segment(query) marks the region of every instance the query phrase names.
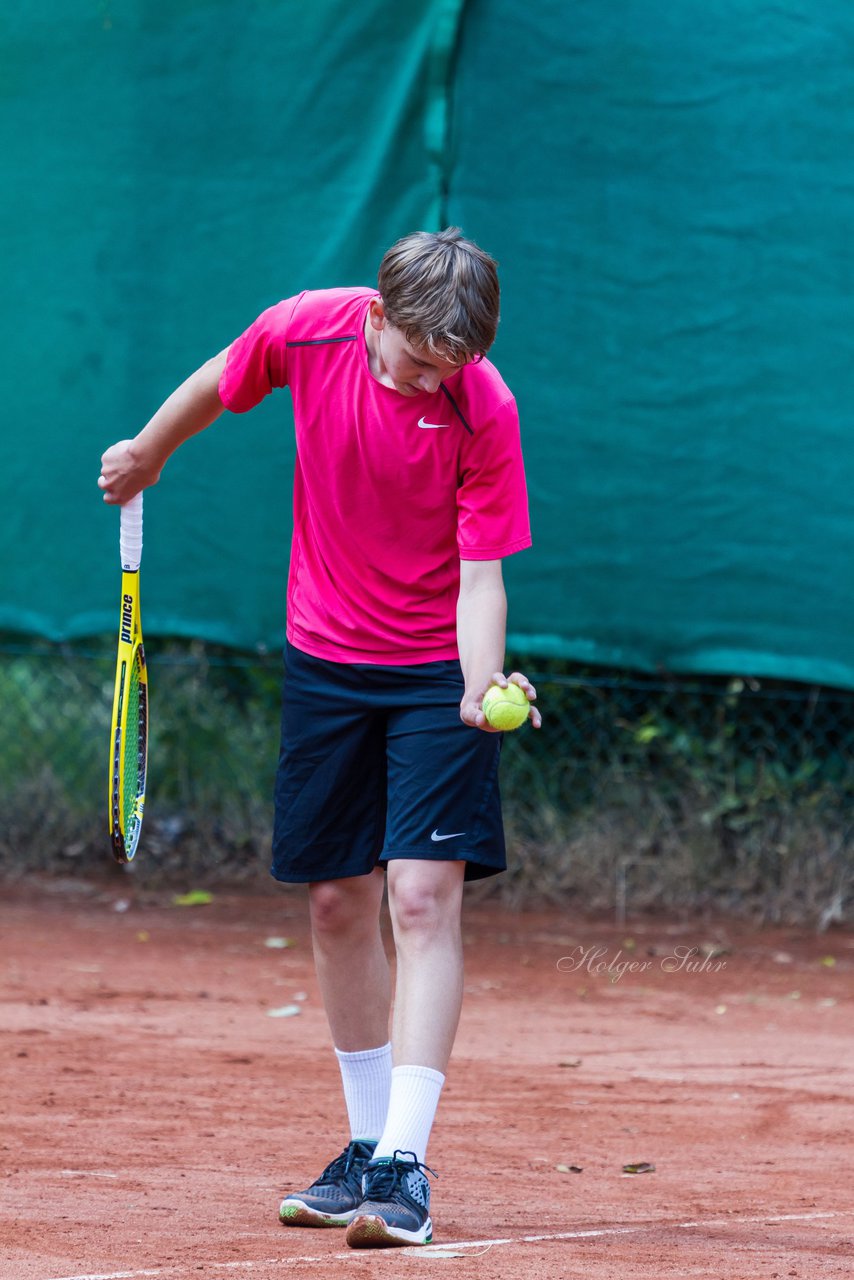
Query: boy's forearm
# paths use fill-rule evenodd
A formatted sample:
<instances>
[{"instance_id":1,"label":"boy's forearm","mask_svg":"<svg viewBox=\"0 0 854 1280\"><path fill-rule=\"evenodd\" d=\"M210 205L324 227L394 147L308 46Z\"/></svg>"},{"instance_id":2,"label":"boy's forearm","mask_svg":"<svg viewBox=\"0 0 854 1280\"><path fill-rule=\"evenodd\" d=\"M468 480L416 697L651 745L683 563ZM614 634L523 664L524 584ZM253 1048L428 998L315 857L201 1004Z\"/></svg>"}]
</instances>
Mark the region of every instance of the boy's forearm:
<instances>
[{"instance_id":1,"label":"boy's forearm","mask_svg":"<svg viewBox=\"0 0 854 1280\"><path fill-rule=\"evenodd\" d=\"M482 587L460 592L457 611L457 635L460 658L467 696L479 698L488 686L494 674L502 671L505 657L507 603L503 584L499 581Z\"/></svg>"},{"instance_id":2,"label":"boy's forearm","mask_svg":"<svg viewBox=\"0 0 854 1280\"><path fill-rule=\"evenodd\" d=\"M475 565L462 563L461 588L457 611L457 639L465 687L460 709L461 718L467 724L481 730L494 731L483 711L483 697L492 682L503 686L511 681L522 689L531 704L537 699L535 688L522 672L514 672L508 677L504 675L507 605L499 561ZM542 720L539 710L532 704L528 716L534 728L539 730Z\"/></svg>"},{"instance_id":3,"label":"boy's forearm","mask_svg":"<svg viewBox=\"0 0 854 1280\"><path fill-rule=\"evenodd\" d=\"M223 352L210 360L193 374L171 394L146 425L131 442L131 453L142 466L159 471L174 451L187 439L208 427L224 410L218 394L218 386L227 353Z\"/></svg>"},{"instance_id":4,"label":"boy's forearm","mask_svg":"<svg viewBox=\"0 0 854 1280\"><path fill-rule=\"evenodd\" d=\"M208 361L173 392L135 438L117 442L103 453L101 474L98 483L106 503L123 504L147 486L155 484L166 461L185 440L207 427L221 415L224 406L219 398L218 385L227 357L227 349Z\"/></svg>"}]
</instances>

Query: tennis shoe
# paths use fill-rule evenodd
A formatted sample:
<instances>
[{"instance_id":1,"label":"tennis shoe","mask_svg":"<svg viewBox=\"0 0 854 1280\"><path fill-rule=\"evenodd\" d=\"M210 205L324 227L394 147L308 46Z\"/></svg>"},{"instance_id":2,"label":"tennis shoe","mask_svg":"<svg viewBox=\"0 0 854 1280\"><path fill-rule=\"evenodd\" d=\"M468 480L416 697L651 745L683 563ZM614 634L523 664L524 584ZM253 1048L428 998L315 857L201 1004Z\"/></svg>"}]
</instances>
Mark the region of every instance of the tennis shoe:
<instances>
[{"instance_id":1,"label":"tennis shoe","mask_svg":"<svg viewBox=\"0 0 854 1280\"><path fill-rule=\"evenodd\" d=\"M286 1226L323 1227L346 1226L352 1219L363 1198L362 1189L363 1171L373 1155L376 1142L353 1140L341 1154L326 1167L318 1178L307 1190L289 1195L280 1203L279 1220Z\"/></svg>"},{"instance_id":2,"label":"tennis shoe","mask_svg":"<svg viewBox=\"0 0 854 1280\"><path fill-rule=\"evenodd\" d=\"M397 1150L392 1158L381 1158L366 1164L363 1177L363 1199L347 1228L346 1243L353 1248L371 1248L429 1244L432 1239L432 1224L430 1216L430 1188L425 1172L436 1174L418 1161L414 1153Z\"/></svg>"}]
</instances>

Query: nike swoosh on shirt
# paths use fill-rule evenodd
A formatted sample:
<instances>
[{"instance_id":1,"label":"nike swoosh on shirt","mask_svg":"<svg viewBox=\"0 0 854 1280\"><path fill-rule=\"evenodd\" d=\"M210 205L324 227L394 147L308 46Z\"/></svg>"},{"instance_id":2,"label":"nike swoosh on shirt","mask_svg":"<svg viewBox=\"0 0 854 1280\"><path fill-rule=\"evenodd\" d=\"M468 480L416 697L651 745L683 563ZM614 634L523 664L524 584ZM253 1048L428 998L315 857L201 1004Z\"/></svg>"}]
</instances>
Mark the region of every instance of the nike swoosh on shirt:
<instances>
[{"instance_id":1,"label":"nike swoosh on shirt","mask_svg":"<svg viewBox=\"0 0 854 1280\"><path fill-rule=\"evenodd\" d=\"M431 835L431 842L438 842L465 835L465 832L452 833L441 835L438 832L437 828Z\"/></svg>"},{"instance_id":2,"label":"nike swoosh on shirt","mask_svg":"<svg viewBox=\"0 0 854 1280\"><path fill-rule=\"evenodd\" d=\"M437 424L428 422L422 417L418 422L418 427L424 429L447 429L450 424Z\"/></svg>"}]
</instances>

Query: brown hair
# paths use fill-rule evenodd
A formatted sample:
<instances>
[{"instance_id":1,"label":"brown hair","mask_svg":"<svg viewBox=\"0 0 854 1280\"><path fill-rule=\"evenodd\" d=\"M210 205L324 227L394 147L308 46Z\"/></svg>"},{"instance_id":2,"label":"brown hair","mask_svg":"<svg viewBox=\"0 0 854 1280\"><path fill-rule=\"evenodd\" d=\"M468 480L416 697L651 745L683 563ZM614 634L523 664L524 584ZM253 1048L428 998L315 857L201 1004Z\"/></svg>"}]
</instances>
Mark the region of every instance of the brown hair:
<instances>
[{"instance_id":1,"label":"brown hair","mask_svg":"<svg viewBox=\"0 0 854 1280\"><path fill-rule=\"evenodd\" d=\"M465 239L460 228L452 227L440 232L416 232L397 241L385 254L379 267L378 282L386 317L390 323L401 330L413 346L426 349L439 358L462 364L477 355L484 355L494 342L499 318L499 288L496 262L473 242Z\"/></svg>"}]
</instances>

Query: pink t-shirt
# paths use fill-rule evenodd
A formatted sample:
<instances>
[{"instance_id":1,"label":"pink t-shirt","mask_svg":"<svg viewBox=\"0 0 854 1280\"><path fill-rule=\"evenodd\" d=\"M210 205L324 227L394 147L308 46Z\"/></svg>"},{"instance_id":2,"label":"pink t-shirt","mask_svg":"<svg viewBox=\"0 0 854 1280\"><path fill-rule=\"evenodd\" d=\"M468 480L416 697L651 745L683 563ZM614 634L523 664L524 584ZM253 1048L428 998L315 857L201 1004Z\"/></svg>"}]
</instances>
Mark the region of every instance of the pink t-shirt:
<instances>
[{"instance_id":1,"label":"pink t-shirt","mask_svg":"<svg viewBox=\"0 0 854 1280\"><path fill-rule=\"evenodd\" d=\"M436 392L407 397L379 382L370 372L364 328L369 302L379 294L367 288L305 292L267 309L230 348L218 390L224 406L237 413L249 410L274 388L288 385L293 398L297 453L294 489L294 530L289 572L287 636L303 652L333 661L405 664L457 657L456 605L459 588L459 560L496 560L528 547L531 541L517 411L514 399L495 368L486 360L459 370Z\"/></svg>"}]
</instances>

